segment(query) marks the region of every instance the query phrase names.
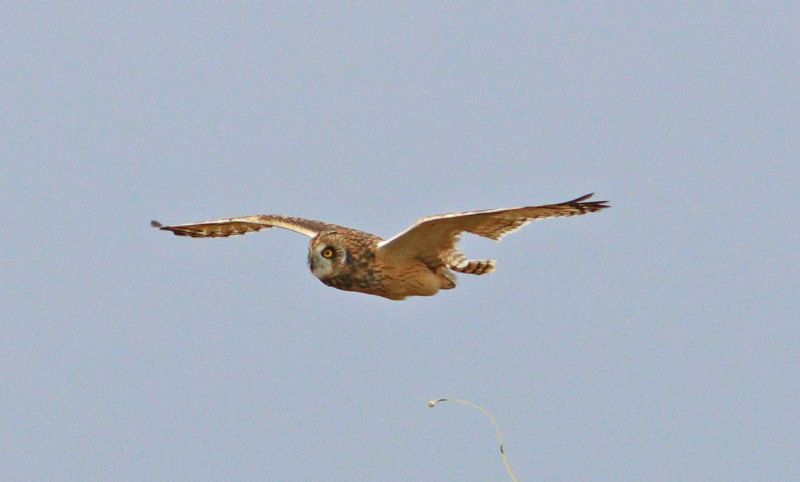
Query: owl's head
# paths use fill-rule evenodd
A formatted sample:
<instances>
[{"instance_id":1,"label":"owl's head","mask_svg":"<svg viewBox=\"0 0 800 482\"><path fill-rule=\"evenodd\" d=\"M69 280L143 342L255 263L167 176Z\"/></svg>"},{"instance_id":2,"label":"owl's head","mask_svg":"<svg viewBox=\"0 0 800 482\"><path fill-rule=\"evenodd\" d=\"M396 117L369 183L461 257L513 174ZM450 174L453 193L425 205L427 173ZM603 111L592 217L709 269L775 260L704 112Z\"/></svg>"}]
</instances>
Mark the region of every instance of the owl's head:
<instances>
[{"instance_id":1,"label":"owl's head","mask_svg":"<svg viewBox=\"0 0 800 482\"><path fill-rule=\"evenodd\" d=\"M323 232L312 238L309 249L308 258L309 267L314 275L321 280L325 280L337 276L346 270L347 254L346 241L342 235L336 232Z\"/></svg>"}]
</instances>

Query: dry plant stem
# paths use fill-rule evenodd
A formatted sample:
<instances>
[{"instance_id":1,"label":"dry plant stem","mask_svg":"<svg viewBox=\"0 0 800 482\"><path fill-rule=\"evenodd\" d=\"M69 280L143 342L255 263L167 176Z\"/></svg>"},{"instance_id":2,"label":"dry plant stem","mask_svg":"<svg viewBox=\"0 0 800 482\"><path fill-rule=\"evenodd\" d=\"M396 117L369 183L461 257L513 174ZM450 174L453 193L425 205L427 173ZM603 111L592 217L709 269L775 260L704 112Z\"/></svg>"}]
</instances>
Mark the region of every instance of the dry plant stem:
<instances>
[{"instance_id":1,"label":"dry plant stem","mask_svg":"<svg viewBox=\"0 0 800 482\"><path fill-rule=\"evenodd\" d=\"M439 399L428 401L428 406L432 408L436 406L439 403L448 401L462 404L476 409L483 413L490 420L494 426L498 440L500 453L503 463L509 475L514 482L519 482L514 474L509 461L504 451L504 443L502 433L500 428L492 414L480 406L469 401L452 398L441 398Z\"/></svg>"}]
</instances>

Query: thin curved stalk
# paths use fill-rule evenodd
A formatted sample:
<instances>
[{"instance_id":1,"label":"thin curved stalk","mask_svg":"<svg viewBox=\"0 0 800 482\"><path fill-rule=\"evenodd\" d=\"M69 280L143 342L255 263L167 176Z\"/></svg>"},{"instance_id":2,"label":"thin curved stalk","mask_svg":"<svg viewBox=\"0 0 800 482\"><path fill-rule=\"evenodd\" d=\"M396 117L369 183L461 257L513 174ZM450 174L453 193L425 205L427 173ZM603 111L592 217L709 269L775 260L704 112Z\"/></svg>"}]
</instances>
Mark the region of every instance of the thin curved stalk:
<instances>
[{"instance_id":1,"label":"thin curved stalk","mask_svg":"<svg viewBox=\"0 0 800 482\"><path fill-rule=\"evenodd\" d=\"M429 400L428 405L431 409L441 402L453 402L462 404L478 410L486 416L492 423L495 429L499 444L499 450L504 465L513 482L519 482L514 474L509 461L504 450L504 444L502 432L493 415L489 411L478 405L466 400L451 398L442 398L434 400Z\"/></svg>"}]
</instances>

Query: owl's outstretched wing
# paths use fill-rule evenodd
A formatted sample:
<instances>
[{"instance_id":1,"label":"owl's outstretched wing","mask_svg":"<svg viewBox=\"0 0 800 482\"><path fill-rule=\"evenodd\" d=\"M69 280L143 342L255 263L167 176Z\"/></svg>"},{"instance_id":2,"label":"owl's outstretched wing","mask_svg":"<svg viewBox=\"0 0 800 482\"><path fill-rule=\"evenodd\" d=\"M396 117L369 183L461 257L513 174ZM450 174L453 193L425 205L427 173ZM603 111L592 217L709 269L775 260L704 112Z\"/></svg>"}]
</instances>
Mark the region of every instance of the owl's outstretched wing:
<instances>
[{"instance_id":1,"label":"owl's outstretched wing","mask_svg":"<svg viewBox=\"0 0 800 482\"><path fill-rule=\"evenodd\" d=\"M455 270L475 274L489 272L494 269L494 262L490 260L478 261L469 261L456 249L461 233L467 232L498 241L504 236L517 230L535 220L556 217L579 215L590 213L609 207L606 201L587 201L593 193L566 202L548 205L455 213L432 216L423 218L410 228L391 238L379 243L378 253L390 260L418 259L434 266L444 265Z\"/></svg>"},{"instance_id":2,"label":"owl's outstretched wing","mask_svg":"<svg viewBox=\"0 0 800 482\"><path fill-rule=\"evenodd\" d=\"M342 229L339 226L302 218L277 215L256 215L249 216L214 220L187 224L164 226L157 221L151 221L151 226L162 230L170 231L177 236L206 237L223 237L246 234L264 229L276 227L287 229L311 237L323 231Z\"/></svg>"}]
</instances>

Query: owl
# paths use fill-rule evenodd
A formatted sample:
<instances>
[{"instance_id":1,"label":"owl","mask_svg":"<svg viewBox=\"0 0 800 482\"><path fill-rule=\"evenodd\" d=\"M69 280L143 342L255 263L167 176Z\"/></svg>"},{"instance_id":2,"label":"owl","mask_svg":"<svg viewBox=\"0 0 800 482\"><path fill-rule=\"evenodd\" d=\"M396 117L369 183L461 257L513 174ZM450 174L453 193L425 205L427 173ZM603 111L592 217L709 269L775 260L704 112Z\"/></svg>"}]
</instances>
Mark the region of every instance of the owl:
<instances>
[{"instance_id":1,"label":"owl","mask_svg":"<svg viewBox=\"0 0 800 482\"><path fill-rule=\"evenodd\" d=\"M284 228L310 237L308 264L312 273L325 285L343 290L375 295L393 300L402 300L410 296L431 296L442 290L449 290L456 286L455 272L476 275L491 273L497 264L494 260L469 260L457 247L462 233L466 232L498 241L504 236L519 229L532 221L547 218L587 214L609 207L606 201L586 201L594 194L588 194L567 202L537 206L453 213L424 217L406 230L386 240L372 234L349 228L308 219L278 215L259 215L222 219L188 224L165 226L156 221L151 221L151 226L180 236L201 237L224 237L244 234L274 227Z\"/></svg>"}]
</instances>

